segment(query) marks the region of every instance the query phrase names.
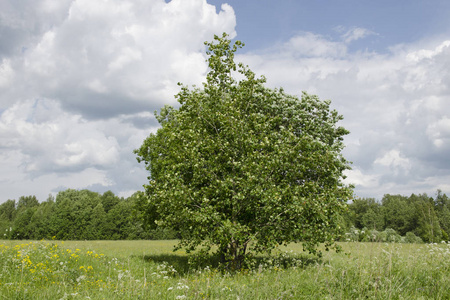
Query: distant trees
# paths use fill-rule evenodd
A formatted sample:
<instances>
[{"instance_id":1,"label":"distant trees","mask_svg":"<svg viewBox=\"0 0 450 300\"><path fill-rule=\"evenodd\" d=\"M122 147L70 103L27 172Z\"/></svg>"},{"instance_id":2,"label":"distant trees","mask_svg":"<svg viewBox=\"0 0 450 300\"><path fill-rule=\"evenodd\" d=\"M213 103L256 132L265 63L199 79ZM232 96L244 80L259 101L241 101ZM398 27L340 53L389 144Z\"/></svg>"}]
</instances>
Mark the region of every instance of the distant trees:
<instances>
[{"instance_id":1,"label":"distant trees","mask_svg":"<svg viewBox=\"0 0 450 300\"><path fill-rule=\"evenodd\" d=\"M44 202L39 202L35 196L23 196L17 200L8 200L0 204L0 239L42 239L85 240L107 239L112 240L135 239L171 239L176 238L180 235L173 229L158 226L157 221L159 217L154 207L147 205L147 199L143 192L137 192L127 198L120 198L110 191L101 194L87 190L73 190L69 189L58 193L55 198L50 195ZM413 194L409 196L385 194L380 202L373 198L358 198L348 205L348 211L341 217L341 226L345 228L347 233L346 237L353 241L375 241L432 242L449 241L450 227L450 197L438 190L435 197L430 197L426 194Z\"/></svg>"},{"instance_id":2,"label":"distant trees","mask_svg":"<svg viewBox=\"0 0 450 300\"><path fill-rule=\"evenodd\" d=\"M450 201L448 197L439 190L435 199L424 194L406 196L385 194L380 203L372 198L367 198L355 199L349 206L349 212L347 216L347 223L359 230L375 230L379 232L389 229L395 230L399 235L411 238L414 236L420 237L424 242L439 242L442 240L449 241L450 219Z\"/></svg>"},{"instance_id":3,"label":"distant trees","mask_svg":"<svg viewBox=\"0 0 450 300\"><path fill-rule=\"evenodd\" d=\"M130 239L175 238L176 234L168 229L154 228L146 231L142 226L142 222L139 218L135 208L138 197L143 192L137 192L126 199L117 197L110 191L101 194L87 190L78 190L68 189L57 194L56 198L50 195L46 201L39 203L35 196L21 196L18 201L10 200L0 204L0 239L58 239L67 240Z\"/></svg>"}]
</instances>

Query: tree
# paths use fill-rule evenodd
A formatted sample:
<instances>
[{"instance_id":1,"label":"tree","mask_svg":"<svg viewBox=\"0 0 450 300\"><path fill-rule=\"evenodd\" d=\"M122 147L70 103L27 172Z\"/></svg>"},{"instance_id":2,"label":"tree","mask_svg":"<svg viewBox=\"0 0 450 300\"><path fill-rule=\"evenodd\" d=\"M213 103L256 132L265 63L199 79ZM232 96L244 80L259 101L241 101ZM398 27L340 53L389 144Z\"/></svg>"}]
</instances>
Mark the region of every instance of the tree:
<instances>
[{"instance_id":1,"label":"tree","mask_svg":"<svg viewBox=\"0 0 450 300\"><path fill-rule=\"evenodd\" d=\"M379 231L384 229L384 220L383 215L381 211L381 205L373 198L362 198L360 199L353 199L352 203L349 205L349 209L352 213L354 226L359 229L363 229L365 227L372 230L374 229Z\"/></svg>"},{"instance_id":2,"label":"tree","mask_svg":"<svg viewBox=\"0 0 450 300\"><path fill-rule=\"evenodd\" d=\"M32 195L34 196L29 195L31 196L21 196L17 204L17 211L39 206L39 202L36 197L36 196Z\"/></svg>"},{"instance_id":3,"label":"tree","mask_svg":"<svg viewBox=\"0 0 450 300\"><path fill-rule=\"evenodd\" d=\"M139 222L133 218L132 205L131 201L125 200L121 200L118 204L113 207L107 214L106 222L109 229L109 239L117 240L122 239L128 239L136 230L133 225L133 221Z\"/></svg>"},{"instance_id":4,"label":"tree","mask_svg":"<svg viewBox=\"0 0 450 300\"><path fill-rule=\"evenodd\" d=\"M412 194L410 198L414 201L415 209L415 214L414 220L416 221L415 232L423 241L428 242L440 242L442 237L442 230L440 226L439 221L434 208L434 200L425 194L420 194L417 196Z\"/></svg>"},{"instance_id":5,"label":"tree","mask_svg":"<svg viewBox=\"0 0 450 300\"><path fill-rule=\"evenodd\" d=\"M12 221L14 220L16 213L16 204L15 200L10 200L10 199L5 202L1 204L0 205L0 219L11 222Z\"/></svg>"},{"instance_id":6,"label":"tree","mask_svg":"<svg viewBox=\"0 0 450 300\"><path fill-rule=\"evenodd\" d=\"M30 239L31 237L30 233L32 232L31 228L30 223L33 216L38 207L34 206L33 207L23 208L18 212L12 226L12 229L11 238L16 239Z\"/></svg>"},{"instance_id":7,"label":"tree","mask_svg":"<svg viewBox=\"0 0 450 300\"><path fill-rule=\"evenodd\" d=\"M145 186L147 201L141 202L142 209L156 207L159 218L156 223L179 230L181 237L179 247L184 247L189 251L200 247L207 250L215 244L222 259L233 269L239 269L248 253L269 251L279 244L302 241L305 249L317 254L317 244L325 242L327 247L334 245L334 240L340 231L338 220L352 194L352 188L342 183L343 171L349 168L349 162L342 156L343 138L349 131L336 125L343 117L330 108L330 101L320 101L318 97L303 93L301 99L287 94L282 89L276 90L264 88L265 78L259 78L246 66L234 63L234 53L243 46L239 40L232 45L225 34L206 44L209 48L208 55L209 73L202 89L182 86L176 97L181 106L177 109L166 105L156 117L161 126L155 134L151 133L136 152L139 162L144 161L150 174L149 184Z\"/></svg>"},{"instance_id":8,"label":"tree","mask_svg":"<svg viewBox=\"0 0 450 300\"><path fill-rule=\"evenodd\" d=\"M54 212L51 219L50 225L53 233L57 239L92 239L93 237L90 231L90 227L93 209L101 202L100 196L98 193L87 190L79 190L67 189L67 190L59 192L56 197L54 208Z\"/></svg>"},{"instance_id":9,"label":"tree","mask_svg":"<svg viewBox=\"0 0 450 300\"><path fill-rule=\"evenodd\" d=\"M51 217L54 212L54 197L50 194L46 201L40 204L37 208L30 221L29 227L31 232L30 233L30 237L37 240L45 238L50 239L52 236L50 231L51 229L50 223Z\"/></svg>"},{"instance_id":10,"label":"tree","mask_svg":"<svg viewBox=\"0 0 450 300\"><path fill-rule=\"evenodd\" d=\"M444 195L441 190L437 190L437 194L435 200L435 210L439 220L440 226L442 229L443 239L447 241L448 239L448 235L450 232L450 200L445 193Z\"/></svg>"},{"instance_id":11,"label":"tree","mask_svg":"<svg viewBox=\"0 0 450 300\"><path fill-rule=\"evenodd\" d=\"M39 206L39 202L35 196L21 196L18 201L17 206L15 217L12 226L12 234L11 238L18 239L28 239L32 237L31 234L32 228L30 223L33 216Z\"/></svg>"},{"instance_id":12,"label":"tree","mask_svg":"<svg viewBox=\"0 0 450 300\"><path fill-rule=\"evenodd\" d=\"M385 194L382 200L382 204L384 216L384 220L385 228L391 228L398 232L402 236L406 234L408 231L412 231L414 227L413 220L414 222L414 205L410 204L411 200L408 200L408 197L400 195L395 195Z\"/></svg>"},{"instance_id":13,"label":"tree","mask_svg":"<svg viewBox=\"0 0 450 300\"><path fill-rule=\"evenodd\" d=\"M101 197L101 201L105 212L108 213L110 209L114 208L120 201L120 198L115 195L112 191L106 191Z\"/></svg>"},{"instance_id":14,"label":"tree","mask_svg":"<svg viewBox=\"0 0 450 300\"><path fill-rule=\"evenodd\" d=\"M379 231L383 229L384 222L383 217L378 211L376 212L371 208L370 207L364 215L363 215L362 219L364 226L365 227L372 230L377 230Z\"/></svg>"},{"instance_id":15,"label":"tree","mask_svg":"<svg viewBox=\"0 0 450 300\"><path fill-rule=\"evenodd\" d=\"M5 239L11 239L12 229L12 225L16 215L16 204L15 200L7 200L7 201L1 204L0 205L0 238Z\"/></svg>"},{"instance_id":16,"label":"tree","mask_svg":"<svg viewBox=\"0 0 450 300\"><path fill-rule=\"evenodd\" d=\"M100 201L92 211L90 221L88 226L87 227L86 236L90 239L100 240L105 238L108 232L107 228L106 215L103 205Z\"/></svg>"}]
</instances>

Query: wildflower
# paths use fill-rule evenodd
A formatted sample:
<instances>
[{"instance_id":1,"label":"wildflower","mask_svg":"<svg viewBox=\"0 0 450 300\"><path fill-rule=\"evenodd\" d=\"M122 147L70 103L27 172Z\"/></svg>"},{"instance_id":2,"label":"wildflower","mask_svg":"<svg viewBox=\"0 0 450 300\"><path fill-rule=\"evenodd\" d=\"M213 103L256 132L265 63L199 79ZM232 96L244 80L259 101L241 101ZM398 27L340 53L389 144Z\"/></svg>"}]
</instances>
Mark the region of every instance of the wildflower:
<instances>
[{"instance_id":1,"label":"wildflower","mask_svg":"<svg viewBox=\"0 0 450 300\"><path fill-rule=\"evenodd\" d=\"M189 289L189 286L186 285L180 282L179 281L177 288L178 289Z\"/></svg>"}]
</instances>

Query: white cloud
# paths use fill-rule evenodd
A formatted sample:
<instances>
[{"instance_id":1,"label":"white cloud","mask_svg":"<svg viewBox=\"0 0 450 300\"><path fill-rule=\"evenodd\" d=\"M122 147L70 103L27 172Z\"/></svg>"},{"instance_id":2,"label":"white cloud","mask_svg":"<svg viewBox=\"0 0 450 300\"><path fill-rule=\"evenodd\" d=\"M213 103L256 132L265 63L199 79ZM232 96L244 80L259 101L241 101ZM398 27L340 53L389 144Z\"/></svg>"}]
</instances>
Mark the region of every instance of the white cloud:
<instances>
[{"instance_id":1,"label":"white cloud","mask_svg":"<svg viewBox=\"0 0 450 300\"><path fill-rule=\"evenodd\" d=\"M62 110L56 101L46 100L31 100L17 103L1 114L0 121L0 136L2 147L6 151L19 149L24 156L22 163L26 172L41 175L49 171L66 172L72 168L78 170L93 167L103 168L115 163L119 158L118 150L119 146L115 138L107 135L99 129L98 122L87 122L79 115L70 114Z\"/></svg>"},{"instance_id":2,"label":"white cloud","mask_svg":"<svg viewBox=\"0 0 450 300\"><path fill-rule=\"evenodd\" d=\"M14 74L14 70L12 68L10 60L6 59L3 59L0 65L0 88L5 88L10 85L13 79Z\"/></svg>"},{"instance_id":3,"label":"white cloud","mask_svg":"<svg viewBox=\"0 0 450 300\"><path fill-rule=\"evenodd\" d=\"M344 180L347 184L352 184L356 186L357 187L372 188L378 186L379 182L379 175L368 175L361 172L362 171L357 169L353 169L351 170L347 170L343 173L348 177Z\"/></svg>"},{"instance_id":4,"label":"white cloud","mask_svg":"<svg viewBox=\"0 0 450 300\"><path fill-rule=\"evenodd\" d=\"M65 187L82 188L91 186L113 190L122 195L138 189L145 183L147 174L142 165L137 164L132 152L157 125L150 112L175 101L173 95L178 91L177 82L200 85L207 71L203 42L222 32L235 36L236 17L232 8L224 3L219 12L204 0L173 0L168 3L162 0L133 1L129 0L25 0L0 2L0 165L0 201L26 194L37 194L42 201L49 192ZM421 41L408 45L395 45L385 54L352 50L355 42L376 34L365 28L341 28L338 40L309 32L302 32L282 44L260 52L237 55L237 60L241 60L257 73L266 75L270 87L283 87L288 93L299 94L303 90L317 94L323 99L332 99L332 104L345 118L342 124L352 132L346 139L345 157L354 162L354 170L348 172L348 181L357 184L356 193L361 196L381 197L383 193L432 193L438 188L447 191L450 174L450 120L450 40Z\"/></svg>"},{"instance_id":5,"label":"white cloud","mask_svg":"<svg viewBox=\"0 0 450 300\"><path fill-rule=\"evenodd\" d=\"M448 117L450 113L448 102L450 98L450 42L445 40L392 47L391 52L386 54L359 52L350 52L346 47L348 39L341 42L334 42L323 36L307 33L303 33L266 53L254 53L238 56L258 74L265 74L271 87L282 87L289 93L299 95L302 90L319 95L323 99L332 99L332 104L344 117L343 126L350 130L351 134L345 139L348 147L344 152L345 156L354 163L354 170L349 173L347 182L352 181L357 185L356 193L363 196L382 197L383 193L422 192L431 193L445 184L445 179L450 173L450 162L448 158L450 146ZM302 41L298 45L306 50L298 50L296 55L292 55L293 41ZM367 33L354 31L347 38L361 38ZM335 52L326 49L342 49ZM320 41L318 48L312 49Z\"/></svg>"},{"instance_id":6,"label":"white cloud","mask_svg":"<svg viewBox=\"0 0 450 300\"><path fill-rule=\"evenodd\" d=\"M83 188L93 185L101 186L119 191L126 190L139 190L145 182L146 172L142 166L137 164L132 150L138 148L146 136L156 128L154 117L148 112L121 116L104 120L88 120L79 115L64 111L56 100L41 99L18 102L1 114L0 119L0 143L2 167L0 173L0 189L3 197L13 198L14 193L27 194L36 194L40 199L44 200L47 194L56 190L60 187Z\"/></svg>"},{"instance_id":7,"label":"white cloud","mask_svg":"<svg viewBox=\"0 0 450 300\"><path fill-rule=\"evenodd\" d=\"M437 55L441 54L445 51L450 47L450 41L445 41L440 44L434 49L421 49L414 51L409 52L406 56L406 59L411 61L413 62L417 62L426 59L431 59Z\"/></svg>"},{"instance_id":8,"label":"white cloud","mask_svg":"<svg viewBox=\"0 0 450 300\"><path fill-rule=\"evenodd\" d=\"M350 42L365 38L366 37L372 35L376 35L376 33L365 28L355 27L354 27L345 32L342 36L343 39L346 44L350 43Z\"/></svg>"},{"instance_id":9,"label":"white cloud","mask_svg":"<svg viewBox=\"0 0 450 300\"><path fill-rule=\"evenodd\" d=\"M312 33L306 32L302 34L294 36L287 42L283 46L283 50L282 54L289 54L289 56L296 57L341 57L346 54L347 48L344 44L327 40L327 39L319 35L314 34Z\"/></svg>"},{"instance_id":10,"label":"white cloud","mask_svg":"<svg viewBox=\"0 0 450 300\"><path fill-rule=\"evenodd\" d=\"M204 42L225 32L235 37L236 18L231 6L224 4L219 11L204 0L148 0L144 1L124 0L26 0L22 1L0 1L0 123L0 202L26 194L35 194L43 201L50 192L65 188L80 188L111 189L121 195L141 189L148 175L143 165L137 163L133 150L139 147L146 136L157 127L157 123L150 112L175 101L173 96L179 89L176 83L199 84L204 80L207 68Z\"/></svg>"},{"instance_id":11,"label":"white cloud","mask_svg":"<svg viewBox=\"0 0 450 300\"><path fill-rule=\"evenodd\" d=\"M428 125L427 129L427 133L430 139L433 143L435 147L440 148L445 147L445 145L447 149L450 148L450 119L446 116L445 116L435 122Z\"/></svg>"},{"instance_id":12,"label":"white cloud","mask_svg":"<svg viewBox=\"0 0 450 300\"><path fill-rule=\"evenodd\" d=\"M49 2L41 0L38 5L44 11L57 10L60 16L51 26L45 26L29 40L24 53L16 51L0 71L0 83L11 77L8 71L12 68L16 75L8 86L0 85L0 108L6 108L18 99L28 99L38 97L57 99L67 108L74 109L91 117L113 116L121 114L126 109L136 112L143 108L154 110L169 102L174 102L173 96L178 90L177 83L199 84L203 81L207 68L203 42L212 39L213 35L227 32L234 36L234 29L236 22L233 9L228 5L222 5L221 11L217 14L214 6L207 4L206 0L174 0L168 3L161 0L139 1L119 1L113 0L103 1L79 0L53 7ZM33 17L39 22L44 12ZM23 30L31 30L29 26L21 25ZM108 110L101 109L107 102ZM17 15L13 20L20 20ZM11 20L7 24L15 23ZM15 90L8 87L15 86Z\"/></svg>"},{"instance_id":13,"label":"white cloud","mask_svg":"<svg viewBox=\"0 0 450 300\"><path fill-rule=\"evenodd\" d=\"M375 159L374 164L381 164L379 165L390 167L390 169L393 169L397 174L400 168L401 169L408 172L411 167L409 159L404 157L400 152L399 150L395 149L394 149L385 153L382 157L377 157L379 158Z\"/></svg>"}]
</instances>

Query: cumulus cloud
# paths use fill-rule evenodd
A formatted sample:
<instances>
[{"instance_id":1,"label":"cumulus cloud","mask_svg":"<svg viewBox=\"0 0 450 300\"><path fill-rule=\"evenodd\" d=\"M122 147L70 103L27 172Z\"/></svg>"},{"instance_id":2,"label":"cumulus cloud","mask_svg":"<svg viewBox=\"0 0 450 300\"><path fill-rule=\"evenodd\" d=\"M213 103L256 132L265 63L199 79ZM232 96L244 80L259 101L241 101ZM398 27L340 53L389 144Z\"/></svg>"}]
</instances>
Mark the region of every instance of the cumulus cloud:
<instances>
[{"instance_id":1,"label":"cumulus cloud","mask_svg":"<svg viewBox=\"0 0 450 300\"><path fill-rule=\"evenodd\" d=\"M133 152L150 132L155 131L157 124L152 112L166 104L174 103L174 95L179 90L177 83L200 84L204 79L207 70L204 41L212 39L214 34L221 35L224 31L235 37L236 18L232 8L225 3L219 9L203 0L150 0L146 1L116 0L97 1L87 0L25 0L0 2L0 164L0 202L26 194L36 194L41 201L50 193L66 188L90 188L100 191L110 189L124 197L141 188L148 175L143 166L138 164Z\"/></svg>"},{"instance_id":2,"label":"cumulus cloud","mask_svg":"<svg viewBox=\"0 0 450 300\"><path fill-rule=\"evenodd\" d=\"M350 43L354 41L362 39L372 35L377 35L376 33L372 31L365 28L358 27L354 27L348 30L344 27L341 26L336 28L336 32L337 31L343 34L341 36L345 44Z\"/></svg>"},{"instance_id":3,"label":"cumulus cloud","mask_svg":"<svg viewBox=\"0 0 450 300\"><path fill-rule=\"evenodd\" d=\"M439 149L439 148L443 147L445 148L449 148L450 136L450 120L447 116L443 116L443 117L435 122L431 123L427 128L427 134L435 147Z\"/></svg>"},{"instance_id":4,"label":"cumulus cloud","mask_svg":"<svg viewBox=\"0 0 450 300\"><path fill-rule=\"evenodd\" d=\"M83 120L80 115L73 114L63 111L57 101L43 100L30 100L17 103L3 112L0 118L0 128L1 146L4 150L19 149L26 158L22 160L22 165L28 174L42 175L50 171L58 172L79 171L91 166L101 168L115 163L118 159L118 143L114 137L107 136L100 130L95 122L88 123ZM91 130L97 126L98 130Z\"/></svg>"},{"instance_id":5,"label":"cumulus cloud","mask_svg":"<svg viewBox=\"0 0 450 300\"><path fill-rule=\"evenodd\" d=\"M0 185L3 185L2 190L14 191L14 186L22 186L22 190L28 190L30 186L37 189L36 193L42 190L41 184L47 188L41 196L53 191L59 187L81 188L93 185L103 186L105 190L109 188L119 191L132 189L137 190L145 183L146 173L136 162L132 151L140 145L145 137L156 128L153 116L149 113L139 113L135 115L123 115L113 118L102 120L88 120L79 115L64 111L56 100L41 99L18 102L1 114L0 119L0 143L2 166L0 173ZM136 122L146 123L141 128L135 127Z\"/></svg>"},{"instance_id":6,"label":"cumulus cloud","mask_svg":"<svg viewBox=\"0 0 450 300\"><path fill-rule=\"evenodd\" d=\"M0 102L3 109L18 99L28 99L36 96L57 99L68 109L73 110L91 118L114 116L126 112L133 113L147 109L153 110L168 102L173 102L173 95L177 90L177 81L189 84L201 84L207 68L205 60L203 41L212 39L212 35L227 32L234 36L235 16L231 7L225 4L218 14L214 6L207 4L206 0L174 0L168 3L162 0L140 1L95 1L79 0L67 1L52 8L50 2L41 0L37 2L38 11L29 17L32 21L19 23L22 16L15 16L14 11L24 11L24 7L7 7L12 14L1 26L6 30L20 29L27 36L18 41L14 51L8 51L8 59L2 62L0 72ZM40 21L49 13L54 13L58 16L44 22ZM41 24L36 32L31 32L31 26L36 23ZM9 82L7 87L1 82ZM15 89L7 88L13 85Z\"/></svg>"},{"instance_id":7,"label":"cumulus cloud","mask_svg":"<svg viewBox=\"0 0 450 300\"><path fill-rule=\"evenodd\" d=\"M430 42L421 41L410 45L398 45L385 54L362 52L351 52L347 47L347 43L372 33L367 31L354 29L345 33L341 42L333 41L329 38L309 33L302 33L267 53L249 53L238 57L259 74L265 74L271 87L283 87L287 92L299 95L302 90L317 94L323 99L331 99L333 105L345 118L342 124L352 132L346 139L345 156L354 163L353 170L349 172L347 181L356 184L356 193L361 196L368 196L381 198L384 193L419 193L426 192L433 194L436 189L445 186L450 172L449 152L450 107L447 102L450 97L450 42L445 40ZM305 46L303 52L298 51L292 56L292 50L299 40ZM316 44L318 49L312 49Z\"/></svg>"},{"instance_id":8,"label":"cumulus cloud","mask_svg":"<svg viewBox=\"0 0 450 300\"><path fill-rule=\"evenodd\" d=\"M49 192L67 188L90 188L100 191L110 189L123 196L140 189L148 177L142 165L137 164L133 152L158 125L151 113L165 104L173 104L178 82L200 85L207 71L203 42L222 32L235 36L236 17L232 8L224 3L218 10L204 0L149 0L145 1L117 0L25 0L0 2L0 192L0 202L26 194L35 194L43 201ZM282 87L290 94L300 94L303 89L324 99L332 99L332 104L345 118L342 124L352 132L346 139L345 156L354 163L346 181L356 184L356 195L381 198L384 193L432 193L439 188L447 192L450 188L450 105L450 40L418 41L412 44L393 45L385 54L355 48L359 41L378 34L362 27L338 27L336 39L310 32L300 32L283 43L258 52L237 55L237 60L247 63L256 73L267 76L269 86Z\"/></svg>"},{"instance_id":9,"label":"cumulus cloud","mask_svg":"<svg viewBox=\"0 0 450 300\"><path fill-rule=\"evenodd\" d=\"M345 55L347 51L347 48L344 44L327 40L327 39L319 35L307 32L303 33L303 34L292 37L288 42L283 45L283 54L288 54L294 57L341 57Z\"/></svg>"}]
</instances>

